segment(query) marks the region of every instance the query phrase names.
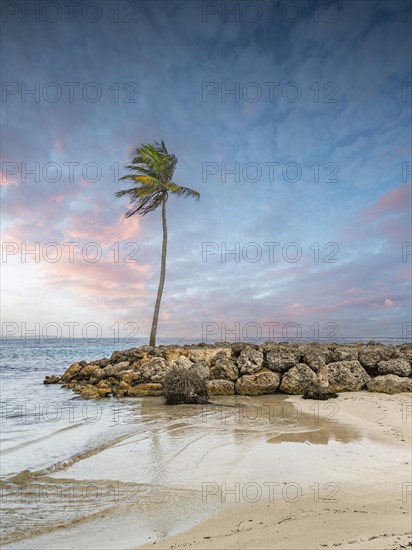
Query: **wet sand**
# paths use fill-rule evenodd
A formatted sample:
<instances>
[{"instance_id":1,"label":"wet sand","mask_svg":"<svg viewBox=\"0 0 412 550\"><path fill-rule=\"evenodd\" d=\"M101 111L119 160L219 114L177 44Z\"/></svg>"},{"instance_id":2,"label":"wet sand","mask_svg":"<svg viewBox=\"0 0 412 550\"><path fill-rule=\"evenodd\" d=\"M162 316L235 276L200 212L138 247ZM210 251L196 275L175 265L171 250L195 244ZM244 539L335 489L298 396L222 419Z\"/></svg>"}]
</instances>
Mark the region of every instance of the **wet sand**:
<instances>
[{"instance_id":1,"label":"wet sand","mask_svg":"<svg viewBox=\"0 0 412 550\"><path fill-rule=\"evenodd\" d=\"M6 483L16 491L8 495L4 517L11 529L4 542L9 549L69 549L170 548L325 548L334 544L344 548L392 548L396 537L408 542L412 495L410 450L412 409L410 395L390 396L360 392L340 395L336 400L317 402L279 395L218 398L225 406L187 406L165 407L161 398L135 399L119 408L120 415L112 425L112 441L36 472L24 473ZM119 436L119 423L127 423L131 431ZM19 506L25 520L16 527L16 510ZM17 490L15 483L24 488L24 500Z\"/></svg>"},{"instance_id":2,"label":"wet sand","mask_svg":"<svg viewBox=\"0 0 412 550\"><path fill-rule=\"evenodd\" d=\"M309 463L306 473L308 481L316 470L318 478L320 463L330 473L329 480L339 479L338 486L315 486L295 500L292 492L288 498L260 499L256 502L228 502L221 512L187 532L139 548L145 548L260 549L311 550L329 548L376 550L404 549L412 547L412 493L411 438L412 398L405 394L392 396L359 392L351 394L341 394L337 400L318 403L294 397L288 399L321 423L322 429L316 432L287 434L277 437L278 442L285 441L311 445L328 445L335 436L346 432L348 439L352 441L361 432L367 453L363 456L348 443L343 448L337 448L335 456L331 458L325 446L314 462ZM305 461L305 453L297 450L296 461ZM373 443L378 441L384 444L379 455ZM322 460L322 454L329 456L326 464ZM354 452L359 460L352 461ZM333 425L327 421L338 420ZM345 470L348 475L343 481Z\"/></svg>"}]
</instances>

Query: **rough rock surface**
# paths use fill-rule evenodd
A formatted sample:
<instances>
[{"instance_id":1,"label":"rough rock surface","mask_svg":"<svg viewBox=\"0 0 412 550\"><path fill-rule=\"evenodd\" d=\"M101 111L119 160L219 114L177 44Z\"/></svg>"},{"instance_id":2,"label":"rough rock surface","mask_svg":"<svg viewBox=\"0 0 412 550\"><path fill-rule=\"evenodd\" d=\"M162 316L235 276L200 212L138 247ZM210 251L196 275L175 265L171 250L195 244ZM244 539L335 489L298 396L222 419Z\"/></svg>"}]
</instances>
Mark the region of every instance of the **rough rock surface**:
<instances>
[{"instance_id":1,"label":"rough rock surface","mask_svg":"<svg viewBox=\"0 0 412 550\"><path fill-rule=\"evenodd\" d=\"M389 394L404 392L412 392L412 379L398 376L391 374L386 375L378 376L370 380L367 387L369 392L379 392Z\"/></svg>"},{"instance_id":2,"label":"rough rock surface","mask_svg":"<svg viewBox=\"0 0 412 550\"><path fill-rule=\"evenodd\" d=\"M262 367L264 357L263 353L248 346L241 352L237 362L239 368L240 374L252 374L258 372Z\"/></svg>"},{"instance_id":3,"label":"rough rock surface","mask_svg":"<svg viewBox=\"0 0 412 550\"><path fill-rule=\"evenodd\" d=\"M233 395L235 392L235 383L225 379L215 379L209 381L207 386L209 395Z\"/></svg>"},{"instance_id":4,"label":"rough rock surface","mask_svg":"<svg viewBox=\"0 0 412 550\"><path fill-rule=\"evenodd\" d=\"M362 390L366 385L370 378L365 370L360 363L361 362L354 360L356 361L341 361L328 364L327 367L329 383L329 390L333 392L354 391Z\"/></svg>"},{"instance_id":5,"label":"rough rock surface","mask_svg":"<svg viewBox=\"0 0 412 550\"><path fill-rule=\"evenodd\" d=\"M278 372L282 373L295 366L300 363L301 358L302 354L300 348L291 348L289 347L285 348L279 347L278 349L268 352L266 358L266 364L269 369L274 372Z\"/></svg>"},{"instance_id":6,"label":"rough rock surface","mask_svg":"<svg viewBox=\"0 0 412 550\"><path fill-rule=\"evenodd\" d=\"M386 361L382 361L378 363L378 373L382 375L389 374L406 377L410 376L412 371L410 362L406 359L402 358L395 359L390 359Z\"/></svg>"},{"instance_id":7,"label":"rough rock surface","mask_svg":"<svg viewBox=\"0 0 412 550\"><path fill-rule=\"evenodd\" d=\"M310 367L305 364L301 363L296 366L291 368L283 375L280 387L280 391L289 394L303 394L308 387L316 381L316 375Z\"/></svg>"},{"instance_id":8,"label":"rough rock surface","mask_svg":"<svg viewBox=\"0 0 412 550\"><path fill-rule=\"evenodd\" d=\"M399 351L391 346L378 345L365 346L360 349L358 353L359 360L362 366L369 369L377 368L379 362L398 357L399 355Z\"/></svg>"},{"instance_id":9,"label":"rough rock surface","mask_svg":"<svg viewBox=\"0 0 412 550\"><path fill-rule=\"evenodd\" d=\"M235 386L236 393L243 395L248 395L252 396L275 393L280 384L281 377L279 373L275 373L267 369L265 369L250 375L245 375L238 379Z\"/></svg>"},{"instance_id":10,"label":"rough rock surface","mask_svg":"<svg viewBox=\"0 0 412 550\"><path fill-rule=\"evenodd\" d=\"M238 379L239 375L237 365L233 361L228 358L223 358L215 360L213 367L210 370L210 374L211 378L216 379L221 379L228 380L234 382Z\"/></svg>"}]
</instances>

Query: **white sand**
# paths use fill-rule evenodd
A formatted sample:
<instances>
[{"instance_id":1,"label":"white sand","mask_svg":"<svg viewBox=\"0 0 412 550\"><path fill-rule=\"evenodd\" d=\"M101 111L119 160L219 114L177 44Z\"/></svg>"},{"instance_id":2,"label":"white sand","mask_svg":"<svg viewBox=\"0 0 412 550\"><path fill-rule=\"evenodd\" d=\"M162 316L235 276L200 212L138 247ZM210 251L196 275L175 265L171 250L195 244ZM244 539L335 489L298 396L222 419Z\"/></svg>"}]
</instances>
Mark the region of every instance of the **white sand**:
<instances>
[{"instance_id":1,"label":"white sand","mask_svg":"<svg viewBox=\"0 0 412 550\"><path fill-rule=\"evenodd\" d=\"M271 501L263 497L253 504L242 499L238 502L228 499L221 511L184 533L158 540L141 548L148 548L261 549L282 549L307 550L328 548L378 550L412 548L412 504L411 451L412 397L408 394L388 395L359 392L341 394L338 399L325 402L306 401L297 396L289 399L321 423L328 419L361 431L362 436L383 443L378 457L374 447L362 454L347 442L336 446L334 455L330 453L329 444L320 446L327 455L327 463L322 463L319 451L315 456L316 463L307 462L307 478L313 481L314 471L318 479L326 479L319 474L326 468L330 473L329 480L339 479L335 502L329 500L334 486L325 487L323 481L318 486L318 500L313 485L303 487L303 495L295 502L278 496ZM326 431L332 431L332 423L322 425ZM308 445L316 445L319 441L313 440ZM348 475L345 483L345 469ZM298 472L295 479L300 479Z\"/></svg>"}]
</instances>

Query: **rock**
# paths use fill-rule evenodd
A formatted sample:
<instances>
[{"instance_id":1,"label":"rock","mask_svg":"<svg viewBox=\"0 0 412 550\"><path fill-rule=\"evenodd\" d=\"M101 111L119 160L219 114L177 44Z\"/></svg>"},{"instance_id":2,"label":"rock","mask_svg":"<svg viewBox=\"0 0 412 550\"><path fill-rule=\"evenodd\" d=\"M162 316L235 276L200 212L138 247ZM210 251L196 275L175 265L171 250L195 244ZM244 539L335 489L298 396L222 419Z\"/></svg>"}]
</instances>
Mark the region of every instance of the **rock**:
<instances>
[{"instance_id":1,"label":"rock","mask_svg":"<svg viewBox=\"0 0 412 550\"><path fill-rule=\"evenodd\" d=\"M207 385L209 395L225 395L227 396L235 394L235 383L226 379L216 379L214 380L210 380Z\"/></svg>"},{"instance_id":2,"label":"rock","mask_svg":"<svg viewBox=\"0 0 412 550\"><path fill-rule=\"evenodd\" d=\"M83 379L88 379L98 368L100 371L100 367L98 365L94 364L90 364L84 367L83 367L79 373L79 376Z\"/></svg>"},{"instance_id":3,"label":"rock","mask_svg":"<svg viewBox=\"0 0 412 550\"><path fill-rule=\"evenodd\" d=\"M109 364L110 364L110 359L108 358L102 358L94 363L102 368L103 368Z\"/></svg>"},{"instance_id":4,"label":"rock","mask_svg":"<svg viewBox=\"0 0 412 550\"><path fill-rule=\"evenodd\" d=\"M302 354L300 349L295 347L280 347L275 351L268 352L266 356L266 364L269 369L274 372L278 372L282 373L295 366L300 363L301 358Z\"/></svg>"},{"instance_id":5,"label":"rock","mask_svg":"<svg viewBox=\"0 0 412 550\"><path fill-rule=\"evenodd\" d=\"M163 386L159 383L146 383L144 384L140 384L133 386L129 387L127 392L127 396L132 397L153 396L157 396L162 395L163 391Z\"/></svg>"},{"instance_id":6,"label":"rock","mask_svg":"<svg viewBox=\"0 0 412 550\"><path fill-rule=\"evenodd\" d=\"M152 383L162 383L167 373L170 369L170 365L173 363L167 363L163 358L159 357L155 357L140 365L140 370L142 377L143 382Z\"/></svg>"},{"instance_id":7,"label":"rock","mask_svg":"<svg viewBox=\"0 0 412 550\"><path fill-rule=\"evenodd\" d=\"M238 357L245 348L251 348L255 350L256 350L260 349L258 345L242 342L239 342L231 344L231 350L232 354L234 357Z\"/></svg>"},{"instance_id":8,"label":"rock","mask_svg":"<svg viewBox=\"0 0 412 550\"><path fill-rule=\"evenodd\" d=\"M171 346L173 347L165 347L162 351L162 356L167 362L174 361L180 356L186 356L186 358L189 354L189 351L184 349L180 347L175 347Z\"/></svg>"},{"instance_id":9,"label":"rock","mask_svg":"<svg viewBox=\"0 0 412 550\"><path fill-rule=\"evenodd\" d=\"M103 375L104 378L111 377L120 378L120 374L121 372L129 369L130 365L128 361L123 361L113 365L111 364L108 365L102 369L104 376ZM94 371L93 376L95 373Z\"/></svg>"},{"instance_id":10,"label":"rock","mask_svg":"<svg viewBox=\"0 0 412 550\"><path fill-rule=\"evenodd\" d=\"M85 398L90 399L97 399L109 396L112 390L108 387L99 387L88 384L86 385L77 385L73 388L75 392Z\"/></svg>"},{"instance_id":11,"label":"rock","mask_svg":"<svg viewBox=\"0 0 412 550\"><path fill-rule=\"evenodd\" d=\"M126 382L122 381L121 381L114 387L112 392L114 397L119 398L119 397L123 397L127 394L130 387Z\"/></svg>"},{"instance_id":12,"label":"rock","mask_svg":"<svg viewBox=\"0 0 412 550\"><path fill-rule=\"evenodd\" d=\"M45 384L56 384L61 382L61 377L54 375L50 375L46 376L43 382Z\"/></svg>"},{"instance_id":13,"label":"rock","mask_svg":"<svg viewBox=\"0 0 412 550\"><path fill-rule=\"evenodd\" d=\"M112 385L117 384L117 380L116 379L112 379L108 378L110 379L102 380L98 383L96 387L100 389L106 389L110 390L112 389Z\"/></svg>"},{"instance_id":14,"label":"rock","mask_svg":"<svg viewBox=\"0 0 412 550\"><path fill-rule=\"evenodd\" d=\"M210 373L208 365L206 361L201 360L203 361L198 361L192 364L189 368L192 371L197 372L197 373L201 378L205 380L209 380L210 376Z\"/></svg>"},{"instance_id":15,"label":"rock","mask_svg":"<svg viewBox=\"0 0 412 550\"><path fill-rule=\"evenodd\" d=\"M399 351L395 348L391 346L377 345L371 345L365 346L359 349L358 354L359 360L361 364L364 368L373 369L377 367L379 362L388 360L399 356Z\"/></svg>"},{"instance_id":16,"label":"rock","mask_svg":"<svg viewBox=\"0 0 412 550\"><path fill-rule=\"evenodd\" d=\"M403 377L407 377L410 376L412 371L410 362L406 359L400 358L395 359L390 359L386 361L382 361L378 363L378 372L380 375L391 374Z\"/></svg>"},{"instance_id":17,"label":"rock","mask_svg":"<svg viewBox=\"0 0 412 550\"><path fill-rule=\"evenodd\" d=\"M209 367L212 363L212 361L218 354L222 353L228 357L231 357L232 352L230 347L211 347L210 348L192 349L188 352L188 357L192 362L205 361Z\"/></svg>"},{"instance_id":18,"label":"rock","mask_svg":"<svg viewBox=\"0 0 412 550\"><path fill-rule=\"evenodd\" d=\"M405 344L400 347L399 350L400 357L401 357L408 360L412 363L412 344Z\"/></svg>"},{"instance_id":19,"label":"rock","mask_svg":"<svg viewBox=\"0 0 412 550\"><path fill-rule=\"evenodd\" d=\"M239 375L237 365L233 361L226 357L216 360L213 366L210 370L210 374L211 378L216 379L221 379L230 381L234 382L238 379Z\"/></svg>"},{"instance_id":20,"label":"rock","mask_svg":"<svg viewBox=\"0 0 412 550\"><path fill-rule=\"evenodd\" d=\"M138 371L133 370L128 370L124 371L121 373L121 377L122 381L129 385L132 385L138 382L142 382L142 373Z\"/></svg>"},{"instance_id":21,"label":"rock","mask_svg":"<svg viewBox=\"0 0 412 550\"><path fill-rule=\"evenodd\" d=\"M94 370L91 376L90 375L89 383L92 384L96 384L107 376L103 367L98 369Z\"/></svg>"},{"instance_id":22,"label":"rock","mask_svg":"<svg viewBox=\"0 0 412 550\"><path fill-rule=\"evenodd\" d=\"M332 362L347 361L351 361L358 360L358 352L357 348L350 346L339 346L333 350L332 355Z\"/></svg>"},{"instance_id":23,"label":"rock","mask_svg":"<svg viewBox=\"0 0 412 550\"><path fill-rule=\"evenodd\" d=\"M238 379L235 385L236 393L243 395L248 395L252 396L275 393L280 384L281 377L279 373L275 373L267 369L264 369L254 374L245 375Z\"/></svg>"},{"instance_id":24,"label":"rock","mask_svg":"<svg viewBox=\"0 0 412 550\"><path fill-rule=\"evenodd\" d=\"M182 355L178 357L177 358L174 362L178 367L189 369L194 363L186 356Z\"/></svg>"},{"instance_id":25,"label":"rock","mask_svg":"<svg viewBox=\"0 0 412 550\"><path fill-rule=\"evenodd\" d=\"M281 381L280 390L281 392L289 394L303 394L308 387L316 381L316 375L310 367L303 363L301 363L296 366L288 370L283 376Z\"/></svg>"},{"instance_id":26,"label":"rock","mask_svg":"<svg viewBox=\"0 0 412 550\"><path fill-rule=\"evenodd\" d=\"M373 392L379 392L383 393L390 394L405 392L412 392L412 379L391 374L386 375L378 376L370 380L367 386L368 391Z\"/></svg>"},{"instance_id":27,"label":"rock","mask_svg":"<svg viewBox=\"0 0 412 550\"><path fill-rule=\"evenodd\" d=\"M329 384L329 388L332 392L355 391L360 391L365 387L370 378L370 377L362 366L359 361L355 360L353 361L341 361L328 364L326 367L328 374Z\"/></svg>"},{"instance_id":28,"label":"rock","mask_svg":"<svg viewBox=\"0 0 412 550\"><path fill-rule=\"evenodd\" d=\"M62 376L61 378L62 382L66 382L71 380L72 379L81 371L84 366L79 363L74 363L68 368Z\"/></svg>"},{"instance_id":29,"label":"rock","mask_svg":"<svg viewBox=\"0 0 412 550\"><path fill-rule=\"evenodd\" d=\"M302 361L306 364L313 370L316 372L321 367L325 365L330 361L331 351L320 348L307 348L303 353L302 357Z\"/></svg>"},{"instance_id":30,"label":"rock","mask_svg":"<svg viewBox=\"0 0 412 550\"><path fill-rule=\"evenodd\" d=\"M263 353L252 348L249 346L244 348L239 357L237 361L238 366L241 374L252 374L257 372L262 369L263 359Z\"/></svg>"}]
</instances>

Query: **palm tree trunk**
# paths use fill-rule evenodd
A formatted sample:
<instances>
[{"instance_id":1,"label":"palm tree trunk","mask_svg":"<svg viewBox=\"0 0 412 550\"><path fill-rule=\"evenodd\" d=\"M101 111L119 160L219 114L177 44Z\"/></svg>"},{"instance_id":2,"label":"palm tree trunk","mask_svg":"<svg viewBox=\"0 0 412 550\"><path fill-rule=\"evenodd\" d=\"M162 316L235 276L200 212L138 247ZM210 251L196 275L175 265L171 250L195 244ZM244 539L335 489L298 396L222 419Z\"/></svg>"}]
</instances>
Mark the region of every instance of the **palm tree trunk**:
<instances>
[{"instance_id":1,"label":"palm tree trunk","mask_svg":"<svg viewBox=\"0 0 412 550\"><path fill-rule=\"evenodd\" d=\"M151 330L150 337L149 345L155 348L156 344L157 329L161 300L164 286L166 270L167 241L166 205L167 197L166 194L163 199L162 206L162 217L163 235L160 277L158 291L155 306Z\"/></svg>"}]
</instances>

